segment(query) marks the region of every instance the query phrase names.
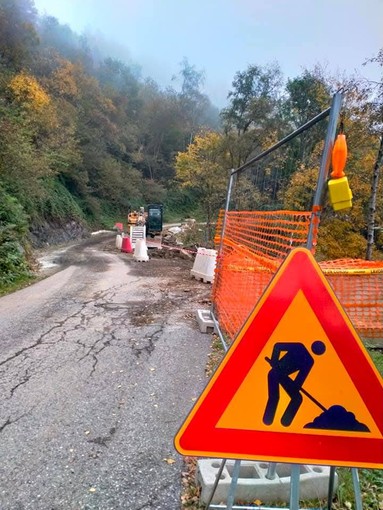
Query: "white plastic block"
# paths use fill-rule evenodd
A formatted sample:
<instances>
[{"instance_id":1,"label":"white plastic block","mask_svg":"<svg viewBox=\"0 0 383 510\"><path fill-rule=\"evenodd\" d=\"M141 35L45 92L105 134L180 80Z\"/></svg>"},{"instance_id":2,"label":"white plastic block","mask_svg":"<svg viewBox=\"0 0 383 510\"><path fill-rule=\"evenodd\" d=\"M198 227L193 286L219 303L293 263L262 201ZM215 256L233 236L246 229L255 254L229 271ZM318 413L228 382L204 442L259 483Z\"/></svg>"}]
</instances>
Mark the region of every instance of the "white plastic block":
<instances>
[{"instance_id":1,"label":"white plastic block","mask_svg":"<svg viewBox=\"0 0 383 510\"><path fill-rule=\"evenodd\" d=\"M201 280L206 283L211 283L214 281L216 262L217 252L216 250L203 248L198 248L196 257L191 271L191 275L197 279Z\"/></svg>"},{"instance_id":2,"label":"white plastic block","mask_svg":"<svg viewBox=\"0 0 383 510\"><path fill-rule=\"evenodd\" d=\"M291 464L277 463L275 478L271 480L267 478L269 464L265 462L241 461L240 472L235 497L235 502L240 502L250 503L257 499L267 504L281 502L288 503L290 498L290 481ZM301 500L314 499L326 499L328 495L330 468L326 466L306 465L301 465L301 469L299 491ZM198 461L197 479L201 486L201 502L207 503L211 495L215 480L222 461L218 459L203 459ZM226 503L228 493L232 478L234 460L227 460L213 498L212 503ZM336 474L334 490L336 490L338 479Z\"/></svg>"},{"instance_id":3,"label":"white plastic block","mask_svg":"<svg viewBox=\"0 0 383 510\"><path fill-rule=\"evenodd\" d=\"M145 239L137 239L135 245L133 257L136 261L145 262L149 260L148 251Z\"/></svg>"},{"instance_id":4,"label":"white plastic block","mask_svg":"<svg viewBox=\"0 0 383 510\"><path fill-rule=\"evenodd\" d=\"M121 250L122 244L122 236L121 234L117 234L116 239L116 248L119 250Z\"/></svg>"}]
</instances>

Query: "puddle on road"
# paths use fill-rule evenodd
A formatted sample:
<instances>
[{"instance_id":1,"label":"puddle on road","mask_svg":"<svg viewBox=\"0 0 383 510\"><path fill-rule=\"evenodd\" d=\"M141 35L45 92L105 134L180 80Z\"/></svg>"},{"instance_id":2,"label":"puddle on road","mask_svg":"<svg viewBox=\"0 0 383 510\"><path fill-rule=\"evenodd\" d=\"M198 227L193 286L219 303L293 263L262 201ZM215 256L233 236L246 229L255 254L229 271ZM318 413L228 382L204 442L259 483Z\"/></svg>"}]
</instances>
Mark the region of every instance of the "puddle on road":
<instances>
[{"instance_id":1,"label":"puddle on road","mask_svg":"<svg viewBox=\"0 0 383 510\"><path fill-rule=\"evenodd\" d=\"M40 266L40 271L48 270L53 268L57 268L60 264L62 255L70 248L68 247L65 248L60 250L53 251L53 252L37 258L37 260Z\"/></svg>"}]
</instances>

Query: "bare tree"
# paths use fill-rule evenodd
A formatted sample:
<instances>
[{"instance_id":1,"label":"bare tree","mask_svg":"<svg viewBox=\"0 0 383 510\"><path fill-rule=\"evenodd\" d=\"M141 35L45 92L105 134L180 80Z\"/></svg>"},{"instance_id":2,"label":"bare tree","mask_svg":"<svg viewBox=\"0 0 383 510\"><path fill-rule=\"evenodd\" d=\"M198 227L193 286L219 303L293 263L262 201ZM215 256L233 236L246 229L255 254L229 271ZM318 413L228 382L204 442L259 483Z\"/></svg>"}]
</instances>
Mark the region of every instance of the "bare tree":
<instances>
[{"instance_id":1,"label":"bare tree","mask_svg":"<svg viewBox=\"0 0 383 510\"><path fill-rule=\"evenodd\" d=\"M383 76L380 82L372 84L376 94L373 106L375 119L374 126L379 132L380 142L376 160L375 161L372 179L367 226L367 241L366 260L371 260L374 243L376 224L376 205L379 182L380 172L383 165ZM369 61L378 63L383 69L383 47L379 52L377 56Z\"/></svg>"}]
</instances>

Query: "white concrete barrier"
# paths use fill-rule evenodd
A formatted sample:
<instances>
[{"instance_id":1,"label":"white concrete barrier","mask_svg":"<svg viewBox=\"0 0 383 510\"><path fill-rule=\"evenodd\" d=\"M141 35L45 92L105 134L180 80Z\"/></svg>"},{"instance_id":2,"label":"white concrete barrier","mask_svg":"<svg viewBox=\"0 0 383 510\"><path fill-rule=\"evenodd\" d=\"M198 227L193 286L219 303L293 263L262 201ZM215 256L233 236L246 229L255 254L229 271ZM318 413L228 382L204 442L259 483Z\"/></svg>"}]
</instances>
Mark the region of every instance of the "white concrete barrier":
<instances>
[{"instance_id":1,"label":"white concrete barrier","mask_svg":"<svg viewBox=\"0 0 383 510\"><path fill-rule=\"evenodd\" d=\"M250 503L257 499L264 503L289 502L291 478L291 464L277 463L275 478L271 480L266 477L270 465L266 462L241 461L240 471L235 496L235 502L240 502ZM330 472L330 468L325 466L307 465L300 465L300 482L299 487L301 499L326 499L328 494L328 488ZM202 502L208 503L221 463L220 459L204 459L198 461L197 478L202 487L201 496ZM212 503L226 503L235 461L227 460L213 498ZM336 490L338 479L336 474L334 488Z\"/></svg>"},{"instance_id":2,"label":"white concrete barrier","mask_svg":"<svg viewBox=\"0 0 383 510\"><path fill-rule=\"evenodd\" d=\"M122 244L122 236L121 234L117 234L116 239L116 248L119 250L121 250Z\"/></svg>"}]
</instances>

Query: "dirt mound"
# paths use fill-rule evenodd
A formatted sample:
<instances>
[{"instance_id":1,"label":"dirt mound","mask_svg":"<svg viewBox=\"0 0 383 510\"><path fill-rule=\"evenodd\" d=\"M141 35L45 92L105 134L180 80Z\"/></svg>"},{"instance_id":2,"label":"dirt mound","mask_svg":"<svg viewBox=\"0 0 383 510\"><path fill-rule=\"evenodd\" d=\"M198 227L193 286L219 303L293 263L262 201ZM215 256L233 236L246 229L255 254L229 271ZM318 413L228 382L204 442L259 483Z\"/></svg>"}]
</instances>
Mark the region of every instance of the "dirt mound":
<instances>
[{"instance_id":1,"label":"dirt mound","mask_svg":"<svg viewBox=\"0 0 383 510\"><path fill-rule=\"evenodd\" d=\"M364 424L358 421L353 413L348 411L343 407L339 405L334 405L322 413L310 423L306 424L304 428L334 430L356 431L363 432L369 432L369 428Z\"/></svg>"},{"instance_id":2,"label":"dirt mound","mask_svg":"<svg viewBox=\"0 0 383 510\"><path fill-rule=\"evenodd\" d=\"M163 249L159 250L157 249L149 250L149 256L152 258L162 258L169 259L180 258L184 260L188 260L192 259L193 255L193 254L189 252L182 249L169 248L163 247Z\"/></svg>"}]
</instances>

